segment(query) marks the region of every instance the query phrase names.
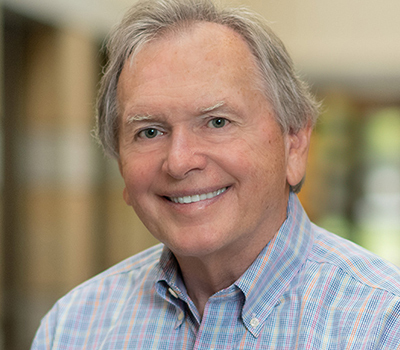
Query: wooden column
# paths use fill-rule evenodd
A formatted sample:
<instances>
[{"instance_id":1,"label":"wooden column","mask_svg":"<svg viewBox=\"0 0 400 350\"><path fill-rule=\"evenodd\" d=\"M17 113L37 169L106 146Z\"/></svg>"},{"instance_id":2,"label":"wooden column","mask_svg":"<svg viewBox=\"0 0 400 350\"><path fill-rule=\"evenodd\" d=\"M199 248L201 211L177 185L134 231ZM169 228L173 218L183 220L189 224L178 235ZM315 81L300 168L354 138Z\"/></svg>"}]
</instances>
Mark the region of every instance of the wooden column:
<instances>
[{"instance_id":1,"label":"wooden column","mask_svg":"<svg viewBox=\"0 0 400 350\"><path fill-rule=\"evenodd\" d=\"M50 29L46 27L37 27L31 34L28 49L26 93L27 112L24 146L25 153L21 155L21 162L26 176L24 180L25 196L24 204L26 233L24 244L25 258L25 271L24 282L30 294L26 297L25 318L26 325L26 309L30 307L29 334L36 330L38 317L48 310L55 300L70 289L93 275L94 271L93 232L93 200L91 182L92 172L94 168L92 152L94 147L90 134L94 118L93 108L97 78L97 46L88 38L72 30Z\"/></svg>"}]
</instances>

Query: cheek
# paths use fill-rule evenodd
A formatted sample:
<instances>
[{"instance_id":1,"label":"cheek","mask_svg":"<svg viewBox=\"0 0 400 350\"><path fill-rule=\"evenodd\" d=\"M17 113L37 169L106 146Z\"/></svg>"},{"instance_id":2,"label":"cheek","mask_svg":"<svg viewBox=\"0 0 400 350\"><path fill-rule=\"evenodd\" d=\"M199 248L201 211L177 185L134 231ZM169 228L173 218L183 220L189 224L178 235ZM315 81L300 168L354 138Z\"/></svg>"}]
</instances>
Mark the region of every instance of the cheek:
<instances>
[{"instance_id":1,"label":"cheek","mask_svg":"<svg viewBox=\"0 0 400 350\"><path fill-rule=\"evenodd\" d=\"M279 138L272 138L263 142L259 142L247 152L243 156L241 160L242 164L246 164L248 169L247 177L248 176L247 182L254 187L254 191L258 193L265 192L271 192L278 191L284 188L286 181L286 163L284 147L282 140Z\"/></svg>"},{"instance_id":2,"label":"cheek","mask_svg":"<svg viewBox=\"0 0 400 350\"><path fill-rule=\"evenodd\" d=\"M123 176L126 187L131 196L131 197L146 191L154 180L155 173L154 167L150 161L140 157L137 157L134 161L130 160L123 169Z\"/></svg>"}]
</instances>

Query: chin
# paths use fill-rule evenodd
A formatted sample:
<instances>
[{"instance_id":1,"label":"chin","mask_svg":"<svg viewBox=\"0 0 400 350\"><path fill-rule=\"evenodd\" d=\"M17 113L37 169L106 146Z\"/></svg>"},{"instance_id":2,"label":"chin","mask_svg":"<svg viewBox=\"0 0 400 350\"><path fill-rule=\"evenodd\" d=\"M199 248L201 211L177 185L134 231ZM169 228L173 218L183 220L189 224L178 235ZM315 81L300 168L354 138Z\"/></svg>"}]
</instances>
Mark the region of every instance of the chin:
<instances>
[{"instance_id":1,"label":"chin","mask_svg":"<svg viewBox=\"0 0 400 350\"><path fill-rule=\"evenodd\" d=\"M165 242L165 244L176 256L183 257L204 258L208 256L212 255L216 253L221 253L226 245L227 244L220 240L210 239L206 239L203 233L202 237L196 238L198 239L193 239L194 237L184 240L185 239L180 239L174 242Z\"/></svg>"}]
</instances>

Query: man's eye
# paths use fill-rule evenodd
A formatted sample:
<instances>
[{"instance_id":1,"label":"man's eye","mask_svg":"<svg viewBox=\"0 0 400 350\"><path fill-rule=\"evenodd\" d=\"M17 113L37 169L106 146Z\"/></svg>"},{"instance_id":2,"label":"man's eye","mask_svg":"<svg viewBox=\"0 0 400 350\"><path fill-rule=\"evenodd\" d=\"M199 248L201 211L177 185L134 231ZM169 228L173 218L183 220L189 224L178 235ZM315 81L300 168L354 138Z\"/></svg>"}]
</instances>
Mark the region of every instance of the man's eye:
<instances>
[{"instance_id":1,"label":"man's eye","mask_svg":"<svg viewBox=\"0 0 400 350\"><path fill-rule=\"evenodd\" d=\"M211 120L210 120L208 124L208 126L212 127L213 128L223 128L228 122L228 120L224 118L215 118Z\"/></svg>"},{"instance_id":2,"label":"man's eye","mask_svg":"<svg viewBox=\"0 0 400 350\"><path fill-rule=\"evenodd\" d=\"M155 137L163 134L162 132L157 129L153 128L143 129L139 134L139 137L144 138L150 139L155 138Z\"/></svg>"}]
</instances>

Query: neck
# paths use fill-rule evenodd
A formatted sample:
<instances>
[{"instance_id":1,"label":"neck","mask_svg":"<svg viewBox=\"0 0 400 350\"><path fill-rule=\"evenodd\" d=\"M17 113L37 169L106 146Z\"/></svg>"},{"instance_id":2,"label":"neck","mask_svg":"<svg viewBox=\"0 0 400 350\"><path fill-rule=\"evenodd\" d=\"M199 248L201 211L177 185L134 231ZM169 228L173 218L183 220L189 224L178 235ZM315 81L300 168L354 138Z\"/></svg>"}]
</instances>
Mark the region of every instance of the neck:
<instances>
[{"instance_id":1,"label":"neck","mask_svg":"<svg viewBox=\"0 0 400 350\"><path fill-rule=\"evenodd\" d=\"M229 287L241 277L254 261L265 246L274 236L266 237L265 241L255 244L241 245L241 249L227 252L219 252L205 256L199 257L181 257L176 256L188 294L194 303L201 318L208 299L213 295L219 291Z\"/></svg>"}]
</instances>

